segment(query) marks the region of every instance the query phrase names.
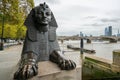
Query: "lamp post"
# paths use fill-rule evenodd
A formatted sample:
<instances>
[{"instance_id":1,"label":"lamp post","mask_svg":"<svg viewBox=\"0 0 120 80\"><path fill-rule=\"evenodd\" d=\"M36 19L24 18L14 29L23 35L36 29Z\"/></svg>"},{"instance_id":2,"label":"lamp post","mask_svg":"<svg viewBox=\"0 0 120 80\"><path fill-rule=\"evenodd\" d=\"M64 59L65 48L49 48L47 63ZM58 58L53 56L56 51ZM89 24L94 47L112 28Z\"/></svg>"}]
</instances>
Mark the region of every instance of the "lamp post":
<instances>
[{"instance_id":1,"label":"lamp post","mask_svg":"<svg viewBox=\"0 0 120 80\"><path fill-rule=\"evenodd\" d=\"M81 43L80 44L81 50L81 54L83 54L84 43L83 42L83 38L81 38Z\"/></svg>"},{"instance_id":2,"label":"lamp post","mask_svg":"<svg viewBox=\"0 0 120 80\"><path fill-rule=\"evenodd\" d=\"M3 41L4 33L4 11L3 9L2 20L2 30L1 37L0 50L4 50L4 39Z\"/></svg>"},{"instance_id":3,"label":"lamp post","mask_svg":"<svg viewBox=\"0 0 120 80\"><path fill-rule=\"evenodd\" d=\"M81 65L83 65L83 54L84 50L83 52L84 48L84 43L83 36L79 36L81 37L80 40L80 55L81 61Z\"/></svg>"},{"instance_id":4,"label":"lamp post","mask_svg":"<svg viewBox=\"0 0 120 80\"><path fill-rule=\"evenodd\" d=\"M84 46L83 36L81 36L81 33L80 31L80 37L81 37L80 40L80 53L83 54L83 50Z\"/></svg>"}]
</instances>

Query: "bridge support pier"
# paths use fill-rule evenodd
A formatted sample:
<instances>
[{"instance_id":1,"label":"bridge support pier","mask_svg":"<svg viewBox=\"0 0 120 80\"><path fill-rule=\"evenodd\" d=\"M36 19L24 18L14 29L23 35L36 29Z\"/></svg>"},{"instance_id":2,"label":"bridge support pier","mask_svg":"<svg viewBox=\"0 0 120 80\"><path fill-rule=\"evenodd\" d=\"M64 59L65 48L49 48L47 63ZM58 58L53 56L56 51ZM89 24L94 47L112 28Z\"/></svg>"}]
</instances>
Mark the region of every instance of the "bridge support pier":
<instances>
[{"instance_id":1,"label":"bridge support pier","mask_svg":"<svg viewBox=\"0 0 120 80\"><path fill-rule=\"evenodd\" d=\"M109 43L117 43L117 40L113 39L109 41L111 42Z\"/></svg>"},{"instance_id":2,"label":"bridge support pier","mask_svg":"<svg viewBox=\"0 0 120 80\"><path fill-rule=\"evenodd\" d=\"M87 39L87 43L91 43L91 40L89 39Z\"/></svg>"}]
</instances>

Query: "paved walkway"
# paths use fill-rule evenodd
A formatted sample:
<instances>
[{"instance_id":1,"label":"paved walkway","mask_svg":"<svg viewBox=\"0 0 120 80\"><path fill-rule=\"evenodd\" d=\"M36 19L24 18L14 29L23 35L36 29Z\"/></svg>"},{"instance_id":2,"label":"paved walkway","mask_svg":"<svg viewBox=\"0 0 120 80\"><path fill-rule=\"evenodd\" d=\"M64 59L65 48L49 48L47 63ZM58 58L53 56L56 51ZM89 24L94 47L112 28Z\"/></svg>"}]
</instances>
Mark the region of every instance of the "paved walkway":
<instances>
[{"instance_id":1,"label":"paved walkway","mask_svg":"<svg viewBox=\"0 0 120 80\"><path fill-rule=\"evenodd\" d=\"M14 80L12 79L13 71L18 62L19 61L22 49L22 45L16 45L18 46L13 46L5 49L4 51L0 51L0 80ZM80 57L79 52L77 52L70 50L66 48L66 45L62 44L60 44L61 51L62 50L66 51L65 52L64 54L69 58L76 62L78 66L79 64L80 66Z\"/></svg>"},{"instance_id":2,"label":"paved walkway","mask_svg":"<svg viewBox=\"0 0 120 80\"><path fill-rule=\"evenodd\" d=\"M12 75L9 75L12 74L13 70L14 67L15 69L15 67L18 62L20 58L22 47L22 45L17 45L19 46L14 46L7 48L3 51L0 51L0 80L12 80L12 76L11 78Z\"/></svg>"}]
</instances>

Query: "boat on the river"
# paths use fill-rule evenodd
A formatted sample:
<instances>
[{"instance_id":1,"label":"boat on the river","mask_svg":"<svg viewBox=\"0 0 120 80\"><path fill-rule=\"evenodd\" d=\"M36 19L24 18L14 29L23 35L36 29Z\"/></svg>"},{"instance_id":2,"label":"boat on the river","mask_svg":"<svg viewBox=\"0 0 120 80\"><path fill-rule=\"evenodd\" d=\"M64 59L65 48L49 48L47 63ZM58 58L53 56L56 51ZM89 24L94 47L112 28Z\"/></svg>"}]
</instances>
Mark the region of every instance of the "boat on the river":
<instances>
[{"instance_id":1,"label":"boat on the river","mask_svg":"<svg viewBox=\"0 0 120 80\"><path fill-rule=\"evenodd\" d=\"M89 54L93 53L91 54L96 53L95 50L83 49L85 48L81 49L80 47L76 47L72 45L67 45L67 48L78 51L84 50L82 51L86 53L91 53Z\"/></svg>"}]
</instances>

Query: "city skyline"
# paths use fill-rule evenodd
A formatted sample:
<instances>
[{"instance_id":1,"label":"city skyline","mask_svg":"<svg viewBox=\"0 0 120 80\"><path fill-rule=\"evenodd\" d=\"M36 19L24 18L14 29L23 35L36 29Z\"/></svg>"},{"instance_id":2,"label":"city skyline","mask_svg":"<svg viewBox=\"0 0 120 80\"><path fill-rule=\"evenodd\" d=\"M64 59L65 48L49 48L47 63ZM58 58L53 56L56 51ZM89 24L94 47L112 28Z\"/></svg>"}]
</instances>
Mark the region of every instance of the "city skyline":
<instances>
[{"instance_id":1,"label":"city skyline","mask_svg":"<svg viewBox=\"0 0 120 80\"><path fill-rule=\"evenodd\" d=\"M35 0L35 6L40 4L38 3L42 2L40 3L46 2L49 6L53 12L55 16L59 27L58 26L57 33L59 35L71 35L80 34L78 33L82 32L87 35L104 35L104 30L106 26L112 26L113 30L113 34L115 34L116 35L120 26L120 8L119 6L120 0L90 0L92 1L86 0L71 0L67 1L63 0Z\"/></svg>"}]
</instances>

